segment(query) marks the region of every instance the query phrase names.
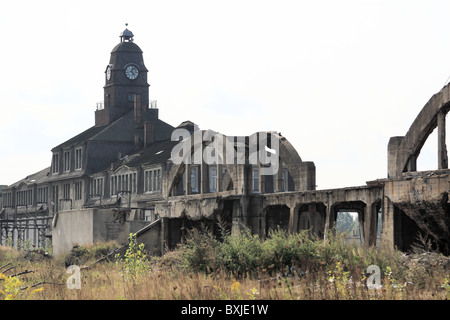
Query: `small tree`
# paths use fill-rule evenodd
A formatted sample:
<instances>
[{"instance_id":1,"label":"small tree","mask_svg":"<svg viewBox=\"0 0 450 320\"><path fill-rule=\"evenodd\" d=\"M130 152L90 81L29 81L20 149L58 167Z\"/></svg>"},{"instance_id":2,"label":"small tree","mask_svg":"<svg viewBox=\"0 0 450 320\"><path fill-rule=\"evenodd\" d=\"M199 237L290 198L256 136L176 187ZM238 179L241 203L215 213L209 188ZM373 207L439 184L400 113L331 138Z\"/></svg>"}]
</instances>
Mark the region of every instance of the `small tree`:
<instances>
[{"instance_id":1,"label":"small tree","mask_svg":"<svg viewBox=\"0 0 450 320\"><path fill-rule=\"evenodd\" d=\"M136 234L131 233L129 237L129 243L128 248L125 253L123 258L120 258L119 255L116 255L117 261L116 263L122 267L123 275L127 277L130 276L133 278L150 270L150 266L145 251L143 242L139 245L136 238Z\"/></svg>"}]
</instances>

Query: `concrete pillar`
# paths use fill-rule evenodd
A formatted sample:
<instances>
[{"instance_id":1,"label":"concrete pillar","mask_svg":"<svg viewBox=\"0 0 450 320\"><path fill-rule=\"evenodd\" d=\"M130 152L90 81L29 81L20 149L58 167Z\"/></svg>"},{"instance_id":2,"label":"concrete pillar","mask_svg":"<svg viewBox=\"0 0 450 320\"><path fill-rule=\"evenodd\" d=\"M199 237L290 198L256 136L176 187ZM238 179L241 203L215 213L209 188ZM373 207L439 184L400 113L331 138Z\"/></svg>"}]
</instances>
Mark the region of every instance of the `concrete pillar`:
<instances>
[{"instance_id":1,"label":"concrete pillar","mask_svg":"<svg viewBox=\"0 0 450 320\"><path fill-rule=\"evenodd\" d=\"M362 244L366 244L367 237L365 225L365 219L367 218L366 214L368 210L366 205L365 207L357 210L358 215L358 219L360 236L360 240Z\"/></svg>"},{"instance_id":2,"label":"concrete pillar","mask_svg":"<svg viewBox=\"0 0 450 320\"><path fill-rule=\"evenodd\" d=\"M297 204L293 204L289 206L290 210L290 213L288 230L289 232L294 233L298 232L298 226L299 212L298 214L299 205Z\"/></svg>"},{"instance_id":3,"label":"concrete pillar","mask_svg":"<svg viewBox=\"0 0 450 320\"><path fill-rule=\"evenodd\" d=\"M282 171L283 173L283 166L280 164L278 172L274 175L274 178L275 192L288 191L286 190L282 190L283 182Z\"/></svg>"},{"instance_id":4,"label":"concrete pillar","mask_svg":"<svg viewBox=\"0 0 450 320\"><path fill-rule=\"evenodd\" d=\"M200 186L199 190L201 194L203 194L209 192L208 175L207 171L208 167L208 165L203 161L202 161L199 169L200 179Z\"/></svg>"},{"instance_id":5,"label":"concrete pillar","mask_svg":"<svg viewBox=\"0 0 450 320\"><path fill-rule=\"evenodd\" d=\"M442 111L438 113L437 121L438 133L438 169L448 169L448 158L446 144L446 114Z\"/></svg>"},{"instance_id":6,"label":"concrete pillar","mask_svg":"<svg viewBox=\"0 0 450 320\"><path fill-rule=\"evenodd\" d=\"M246 202L244 197L240 199L233 202L232 223L231 234L236 235L243 231L245 227L244 215L246 211Z\"/></svg>"},{"instance_id":7,"label":"concrete pillar","mask_svg":"<svg viewBox=\"0 0 450 320\"><path fill-rule=\"evenodd\" d=\"M415 156L411 156L408 162L407 167L407 172L413 172L417 171L417 157Z\"/></svg>"},{"instance_id":8,"label":"concrete pillar","mask_svg":"<svg viewBox=\"0 0 450 320\"><path fill-rule=\"evenodd\" d=\"M370 203L366 206L365 210L364 229L365 231L364 236L364 245L369 246L371 246L376 245L377 221L377 214L375 205Z\"/></svg>"},{"instance_id":9,"label":"concrete pillar","mask_svg":"<svg viewBox=\"0 0 450 320\"><path fill-rule=\"evenodd\" d=\"M394 249L394 205L392 201L388 197L384 196L383 198L382 211L382 220L381 241L381 245L390 248Z\"/></svg>"},{"instance_id":10,"label":"concrete pillar","mask_svg":"<svg viewBox=\"0 0 450 320\"><path fill-rule=\"evenodd\" d=\"M403 136L400 136L396 137L391 137L388 144L388 178L390 178L400 176L403 168L399 168L398 164L400 155L399 156L400 151L399 149L402 142L404 138Z\"/></svg>"},{"instance_id":11,"label":"concrete pillar","mask_svg":"<svg viewBox=\"0 0 450 320\"><path fill-rule=\"evenodd\" d=\"M190 164L186 163L185 166L185 189L185 195L187 195L191 193L190 186L191 188L191 179Z\"/></svg>"},{"instance_id":12,"label":"concrete pillar","mask_svg":"<svg viewBox=\"0 0 450 320\"><path fill-rule=\"evenodd\" d=\"M316 188L316 170L314 162L302 162L300 166L301 167L300 172L300 179L301 183L300 190L298 191L315 190Z\"/></svg>"},{"instance_id":13,"label":"concrete pillar","mask_svg":"<svg viewBox=\"0 0 450 320\"><path fill-rule=\"evenodd\" d=\"M328 203L326 206L326 218L325 222L324 239L327 240L329 232L330 232L333 227L335 223L334 218L334 208L333 203L332 201L328 201Z\"/></svg>"},{"instance_id":14,"label":"concrete pillar","mask_svg":"<svg viewBox=\"0 0 450 320\"><path fill-rule=\"evenodd\" d=\"M165 252L166 248L169 244L169 233L168 222L168 218L161 218L160 240L160 249L162 256Z\"/></svg>"},{"instance_id":15,"label":"concrete pillar","mask_svg":"<svg viewBox=\"0 0 450 320\"><path fill-rule=\"evenodd\" d=\"M222 173L222 166L226 166L223 164L217 164L217 169L216 186L216 191L219 192L223 191L222 184L223 180Z\"/></svg>"}]
</instances>

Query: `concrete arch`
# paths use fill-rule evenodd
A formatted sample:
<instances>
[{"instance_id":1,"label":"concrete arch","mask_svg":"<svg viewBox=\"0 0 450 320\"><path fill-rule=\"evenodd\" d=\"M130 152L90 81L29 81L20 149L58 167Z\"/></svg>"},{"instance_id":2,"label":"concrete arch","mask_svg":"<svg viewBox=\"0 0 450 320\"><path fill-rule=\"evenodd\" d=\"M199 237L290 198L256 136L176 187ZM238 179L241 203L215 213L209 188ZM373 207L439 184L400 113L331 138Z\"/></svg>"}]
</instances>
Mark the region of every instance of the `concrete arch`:
<instances>
[{"instance_id":1,"label":"concrete arch","mask_svg":"<svg viewBox=\"0 0 450 320\"><path fill-rule=\"evenodd\" d=\"M179 181L178 180L185 170L187 166L184 161L179 164L173 164L168 174L168 178L167 191L169 196L172 196L172 191L175 186ZM229 185L232 184L236 177L236 175L232 169L232 165L226 163L219 153L219 156L226 167L228 173L226 181L224 183L224 189L226 190ZM195 132L189 136L190 139L185 141L185 143L188 143L188 140L191 144L189 149L191 160L196 150L195 140L194 135L200 133L203 138L204 132L212 132L209 130L200 130ZM205 143L205 141L202 141L202 147ZM202 153L203 155L203 148Z\"/></svg>"},{"instance_id":2,"label":"concrete arch","mask_svg":"<svg viewBox=\"0 0 450 320\"><path fill-rule=\"evenodd\" d=\"M388 147L388 177L399 177L403 172L416 171L416 161L419 154L428 137L437 126L439 131L438 134L438 157L439 161L438 165L438 169L448 169L448 160L445 142L445 117L450 109L450 83L440 91L432 96L420 112L412 124L405 136L390 137Z\"/></svg>"},{"instance_id":3,"label":"concrete arch","mask_svg":"<svg viewBox=\"0 0 450 320\"><path fill-rule=\"evenodd\" d=\"M296 150L286 138L278 134L269 132L260 132L257 134L265 134L272 136L266 140L273 144L272 139L277 139L279 150L279 159L278 170L282 161L286 165L287 169L292 177L294 182L296 191L315 190L315 166L313 162L303 162ZM243 173L243 164L227 163L226 159L220 157L226 169L229 176L224 179L224 192L227 188L226 187L232 185L237 193L245 193L245 186L236 182L241 181L240 177ZM186 165L183 161L182 163L173 165L168 174L167 192L170 196L174 187L178 181L179 177L185 170ZM207 130L199 130L190 135L190 139L184 141L191 144L189 150L192 160L197 147L194 134L201 134L202 138L205 133L209 134L213 131ZM245 136L245 164L249 163L249 138ZM224 135L216 133L226 139ZM202 141L202 146L205 145L205 141ZM277 173L281 175L281 169ZM259 144L257 149L259 152Z\"/></svg>"}]
</instances>

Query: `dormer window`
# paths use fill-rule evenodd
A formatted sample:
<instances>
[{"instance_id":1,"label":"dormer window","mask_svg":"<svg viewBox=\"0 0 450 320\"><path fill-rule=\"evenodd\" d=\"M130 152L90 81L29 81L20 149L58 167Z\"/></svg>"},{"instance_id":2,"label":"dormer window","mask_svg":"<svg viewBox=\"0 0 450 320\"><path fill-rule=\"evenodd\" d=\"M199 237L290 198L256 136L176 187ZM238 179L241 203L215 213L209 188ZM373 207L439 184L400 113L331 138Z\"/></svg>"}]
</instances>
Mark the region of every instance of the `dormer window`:
<instances>
[{"instance_id":1,"label":"dormer window","mask_svg":"<svg viewBox=\"0 0 450 320\"><path fill-rule=\"evenodd\" d=\"M55 174L59 173L59 165L60 161L59 160L59 153L54 153L52 159L52 174Z\"/></svg>"},{"instance_id":2,"label":"dormer window","mask_svg":"<svg viewBox=\"0 0 450 320\"><path fill-rule=\"evenodd\" d=\"M81 170L82 168L82 148L80 147L75 149L75 170Z\"/></svg>"},{"instance_id":3,"label":"dormer window","mask_svg":"<svg viewBox=\"0 0 450 320\"><path fill-rule=\"evenodd\" d=\"M64 172L69 172L70 170L70 151L64 151L63 156L63 168Z\"/></svg>"}]
</instances>

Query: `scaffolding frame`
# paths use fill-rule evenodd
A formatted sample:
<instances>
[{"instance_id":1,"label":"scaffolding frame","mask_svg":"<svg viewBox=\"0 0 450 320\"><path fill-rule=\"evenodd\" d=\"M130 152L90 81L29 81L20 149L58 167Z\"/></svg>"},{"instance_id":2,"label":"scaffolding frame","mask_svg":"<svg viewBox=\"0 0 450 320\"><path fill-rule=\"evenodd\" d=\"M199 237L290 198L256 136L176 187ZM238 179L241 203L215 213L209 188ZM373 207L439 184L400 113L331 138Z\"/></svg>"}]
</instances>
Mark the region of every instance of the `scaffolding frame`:
<instances>
[{"instance_id":1,"label":"scaffolding frame","mask_svg":"<svg viewBox=\"0 0 450 320\"><path fill-rule=\"evenodd\" d=\"M0 245L14 247L18 249L26 249L24 245L28 242L38 248L47 248L47 234L51 229L52 216L48 215L48 209L41 212L36 211L31 213L27 212L29 207L25 206L25 210L24 217L18 217L18 207L23 207L21 204L14 207L4 207L7 208L14 208L14 212L12 217L6 213L4 218L0 218ZM47 203L39 203L43 205Z\"/></svg>"}]
</instances>

